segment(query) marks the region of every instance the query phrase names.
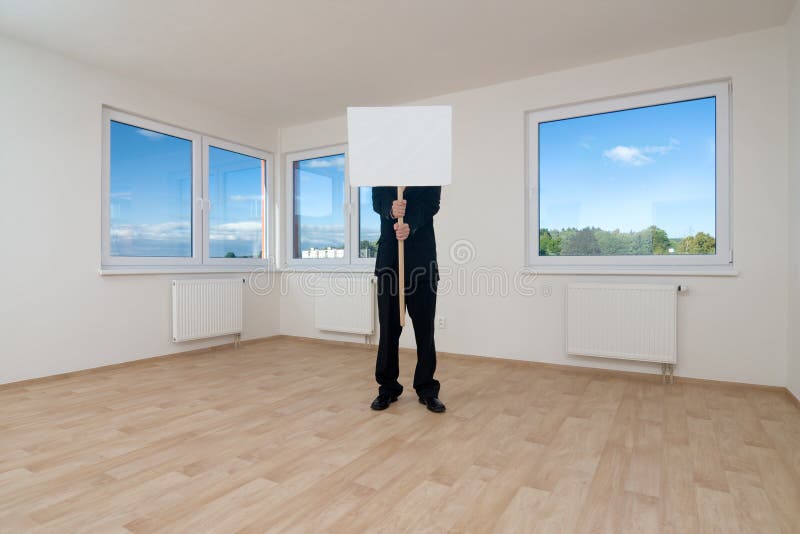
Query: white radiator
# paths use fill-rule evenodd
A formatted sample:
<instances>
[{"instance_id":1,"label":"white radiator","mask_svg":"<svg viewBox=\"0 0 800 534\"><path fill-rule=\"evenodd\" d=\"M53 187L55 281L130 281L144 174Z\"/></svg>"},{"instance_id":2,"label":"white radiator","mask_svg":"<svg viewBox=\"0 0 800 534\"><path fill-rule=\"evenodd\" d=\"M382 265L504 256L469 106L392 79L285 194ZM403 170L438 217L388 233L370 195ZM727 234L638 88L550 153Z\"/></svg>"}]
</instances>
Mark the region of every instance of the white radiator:
<instances>
[{"instance_id":1,"label":"white radiator","mask_svg":"<svg viewBox=\"0 0 800 534\"><path fill-rule=\"evenodd\" d=\"M566 302L566 351L570 354L675 364L677 357L677 285L616 284L568 284Z\"/></svg>"},{"instance_id":2,"label":"white radiator","mask_svg":"<svg viewBox=\"0 0 800 534\"><path fill-rule=\"evenodd\" d=\"M172 281L172 331L173 341L176 342L241 333L243 321L243 278L234 279L188 279Z\"/></svg>"},{"instance_id":3,"label":"white radiator","mask_svg":"<svg viewBox=\"0 0 800 534\"><path fill-rule=\"evenodd\" d=\"M315 309L315 327L320 330L367 335L374 333L374 312L375 300L373 276L345 275L347 276L332 276L320 279L316 286Z\"/></svg>"}]
</instances>

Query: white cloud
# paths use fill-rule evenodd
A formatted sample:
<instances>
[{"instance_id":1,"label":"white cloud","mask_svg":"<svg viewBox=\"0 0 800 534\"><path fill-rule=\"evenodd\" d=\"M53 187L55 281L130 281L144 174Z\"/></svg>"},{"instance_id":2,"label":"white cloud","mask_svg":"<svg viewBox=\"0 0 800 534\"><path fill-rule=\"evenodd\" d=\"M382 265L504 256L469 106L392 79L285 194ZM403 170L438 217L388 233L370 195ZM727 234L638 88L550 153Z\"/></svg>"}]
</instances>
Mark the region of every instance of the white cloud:
<instances>
[{"instance_id":1,"label":"white cloud","mask_svg":"<svg viewBox=\"0 0 800 534\"><path fill-rule=\"evenodd\" d=\"M301 229L301 247L307 247L309 246L317 248L323 248L336 243L343 243L344 227L340 225L303 225Z\"/></svg>"},{"instance_id":2,"label":"white cloud","mask_svg":"<svg viewBox=\"0 0 800 534\"><path fill-rule=\"evenodd\" d=\"M660 145L640 147L619 145L604 152L603 156L619 164L630 166L640 166L655 162L653 158L647 154L663 156L677 149L680 143L677 139L671 139L667 145Z\"/></svg>"},{"instance_id":3,"label":"white cloud","mask_svg":"<svg viewBox=\"0 0 800 534\"><path fill-rule=\"evenodd\" d=\"M227 198L232 201L262 201L263 198L262 195L231 195Z\"/></svg>"},{"instance_id":4,"label":"white cloud","mask_svg":"<svg viewBox=\"0 0 800 534\"><path fill-rule=\"evenodd\" d=\"M344 157L329 157L322 159L314 159L308 160L304 162L304 167L311 168L325 168L334 167L343 168L345 164Z\"/></svg>"},{"instance_id":5,"label":"white cloud","mask_svg":"<svg viewBox=\"0 0 800 534\"><path fill-rule=\"evenodd\" d=\"M261 221L241 221L243 222L225 223L211 226L209 235L211 240L252 240L259 241L261 237L262 225Z\"/></svg>"},{"instance_id":6,"label":"white cloud","mask_svg":"<svg viewBox=\"0 0 800 534\"><path fill-rule=\"evenodd\" d=\"M593 146L594 141L596 140L595 136L589 135L585 135L580 137L579 142L579 146L586 150L591 150Z\"/></svg>"},{"instance_id":7,"label":"white cloud","mask_svg":"<svg viewBox=\"0 0 800 534\"><path fill-rule=\"evenodd\" d=\"M612 149L606 150L603 154L605 157L617 163L632 166L641 166L652 162L653 160L642 153L641 149L631 146L617 146Z\"/></svg>"},{"instance_id":8,"label":"white cloud","mask_svg":"<svg viewBox=\"0 0 800 534\"><path fill-rule=\"evenodd\" d=\"M667 145L649 146L643 148L642 152L646 153L663 155L673 151L677 149L680 144L678 140L673 138L669 142Z\"/></svg>"},{"instance_id":9,"label":"white cloud","mask_svg":"<svg viewBox=\"0 0 800 534\"><path fill-rule=\"evenodd\" d=\"M130 225L112 225L110 231L111 237L124 238L166 239L179 238L183 238L189 235L191 227L190 223L186 222L163 222L165 223Z\"/></svg>"},{"instance_id":10,"label":"white cloud","mask_svg":"<svg viewBox=\"0 0 800 534\"><path fill-rule=\"evenodd\" d=\"M214 230L240 232L255 231L260 232L262 227L261 220L257 221L245 221L228 223L218 224L213 227Z\"/></svg>"},{"instance_id":11,"label":"white cloud","mask_svg":"<svg viewBox=\"0 0 800 534\"><path fill-rule=\"evenodd\" d=\"M159 140L165 137L165 134L153 131L139 128L138 133L147 138L155 140Z\"/></svg>"}]
</instances>

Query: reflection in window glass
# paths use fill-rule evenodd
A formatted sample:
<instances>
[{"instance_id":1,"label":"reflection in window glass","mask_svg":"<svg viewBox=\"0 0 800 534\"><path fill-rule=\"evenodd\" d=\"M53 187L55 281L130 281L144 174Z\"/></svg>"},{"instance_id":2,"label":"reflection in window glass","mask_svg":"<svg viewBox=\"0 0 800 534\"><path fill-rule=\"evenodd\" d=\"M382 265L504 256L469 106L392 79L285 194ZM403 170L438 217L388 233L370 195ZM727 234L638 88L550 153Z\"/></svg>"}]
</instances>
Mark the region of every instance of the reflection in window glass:
<instances>
[{"instance_id":1,"label":"reflection in window glass","mask_svg":"<svg viewBox=\"0 0 800 534\"><path fill-rule=\"evenodd\" d=\"M539 123L539 256L714 255L716 251L716 99L713 97Z\"/></svg>"},{"instance_id":2,"label":"reflection in window glass","mask_svg":"<svg viewBox=\"0 0 800 534\"><path fill-rule=\"evenodd\" d=\"M192 257L192 141L114 121L110 125L110 256L159 257Z\"/></svg>"},{"instance_id":3,"label":"reflection in window glass","mask_svg":"<svg viewBox=\"0 0 800 534\"><path fill-rule=\"evenodd\" d=\"M328 156L301 160L293 162L293 186L294 198L293 221L293 257L307 259L331 259L344 257L345 229L344 197L345 193L345 154Z\"/></svg>"},{"instance_id":4,"label":"reflection in window glass","mask_svg":"<svg viewBox=\"0 0 800 534\"><path fill-rule=\"evenodd\" d=\"M213 258L265 258L265 223L266 219L265 206L266 163L262 159L210 146L208 155L209 167L209 187L208 196L211 208L209 214L209 256Z\"/></svg>"},{"instance_id":5,"label":"reflection in window glass","mask_svg":"<svg viewBox=\"0 0 800 534\"><path fill-rule=\"evenodd\" d=\"M359 187L359 258L375 258L377 255L378 240L380 235L380 217L372 208L372 187Z\"/></svg>"}]
</instances>

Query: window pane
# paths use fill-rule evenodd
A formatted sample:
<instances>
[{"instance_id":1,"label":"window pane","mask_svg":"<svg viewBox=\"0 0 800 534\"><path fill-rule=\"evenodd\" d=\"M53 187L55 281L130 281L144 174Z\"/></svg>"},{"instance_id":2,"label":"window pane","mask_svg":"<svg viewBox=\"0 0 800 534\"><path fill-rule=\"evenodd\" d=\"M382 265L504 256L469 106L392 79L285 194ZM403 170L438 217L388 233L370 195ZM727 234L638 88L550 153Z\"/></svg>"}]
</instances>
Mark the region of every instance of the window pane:
<instances>
[{"instance_id":1,"label":"window pane","mask_svg":"<svg viewBox=\"0 0 800 534\"><path fill-rule=\"evenodd\" d=\"M345 188L345 154L334 155L297 161L293 163L294 199L293 258L344 258L344 238L345 216L343 207Z\"/></svg>"},{"instance_id":2,"label":"window pane","mask_svg":"<svg viewBox=\"0 0 800 534\"><path fill-rule=\"evenodd\" d=\"M265 240L265 206L266 162L262 159L214 147L209 145L209 190L208 195L211 206L209 214L209 256L213 258L265 258L266 251Z\"/></svg>"},{"instance_id":3,"label":"window pane","mask_svg":"<svg viewBox=\"0 0 800 534\"><path fill-rule=\"evenodd\" d=\"M716 187L716 98L707 98L554 121L539 124L539 256L715 255Z\"/></svg>"},{"instance_id":4,"label":"window pane","mask_svg":"<svg viewBox=\"0 0 800 534\"><path fill-rule=\"evenodd\" d=\"M373 210L372 203L372 187L359 187L359 258L375 258L377 255L377 244L380 234L380 216Z\"/></svg>"},{"instance_id":5,"label":"window pane","mask_svg":"<svg viewBox=\"0 0 800 534\"><path fill-rule=\"evenodd\" d=\"M110 251L111 256L162 257L192 257L192 142L187 140L111 120L110 129Z\"/></svg>"}]
</instances>

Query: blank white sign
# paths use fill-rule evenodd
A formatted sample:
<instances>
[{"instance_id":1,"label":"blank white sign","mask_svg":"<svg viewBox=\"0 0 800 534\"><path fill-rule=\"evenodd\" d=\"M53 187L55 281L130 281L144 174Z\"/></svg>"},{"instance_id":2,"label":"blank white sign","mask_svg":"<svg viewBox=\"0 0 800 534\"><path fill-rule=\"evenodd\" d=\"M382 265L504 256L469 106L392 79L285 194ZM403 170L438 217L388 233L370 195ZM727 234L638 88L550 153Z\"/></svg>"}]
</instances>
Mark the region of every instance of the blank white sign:
<instances>
[{"instance_id":1,"label":"blank white sign","mask_svg":"<svg viewBox=\"0 0 800 534\"><path fill-rule=\"evenodd\" d=\"M452 110L450 106L403 106L399 107L352 107L347 109L348 125L348 168L350 183L354 186L429 186L450 184L452 180Z\"/></svg>"}]
</instances>

